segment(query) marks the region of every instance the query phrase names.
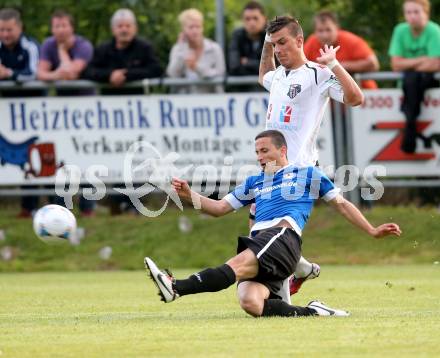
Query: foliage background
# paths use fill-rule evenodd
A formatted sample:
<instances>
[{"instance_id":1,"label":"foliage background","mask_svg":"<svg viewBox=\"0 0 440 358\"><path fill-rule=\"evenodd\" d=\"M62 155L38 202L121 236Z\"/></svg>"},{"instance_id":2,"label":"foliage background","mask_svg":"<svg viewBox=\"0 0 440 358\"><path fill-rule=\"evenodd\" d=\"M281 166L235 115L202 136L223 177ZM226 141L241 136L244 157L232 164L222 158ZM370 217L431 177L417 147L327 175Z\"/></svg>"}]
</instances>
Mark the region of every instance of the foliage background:
<instances>
[{"instance_id":1,"label":"foliage background","mask_svg":"<svg viewBox=\"0 0 440 358\"><path fill-rule=\"evenodd\" d=\"M168 53L179 32L179 25L176 19L179 12L190 7L195 7L201 10L205 16L205 34L209 37L214 38L215 30L215 0L99 0L0 0L0 7L14 7L21 11L27 32L41 42L46 37L50 35L49 19L52 12L56 9L63 9L72 13L76 20L77 32L91 40L96 45L110 36L109 19L116 9L123 7L131 8L137 14L140 35L147 38L154 44L164 67L168 60ZM383 68L389 68L389 61L387 55L387 49L392 30L395 24L402 20L401 0L298 0L294 2L290 0L260 0L267 10L267 14L270 19L276 15L288 13L298 17L304 28L306 35L311 33L312 27L312 17L315 12L322 9L329 9L335 11L339 16L342 27L365 37L377 52L379 58ZM230 35L233 29L240 24L240 17L241 9L248 1L224 0L225 12L226 36ZM440 23L440 0L432 0L432 19Z\"/></svg>"}]
</instances>

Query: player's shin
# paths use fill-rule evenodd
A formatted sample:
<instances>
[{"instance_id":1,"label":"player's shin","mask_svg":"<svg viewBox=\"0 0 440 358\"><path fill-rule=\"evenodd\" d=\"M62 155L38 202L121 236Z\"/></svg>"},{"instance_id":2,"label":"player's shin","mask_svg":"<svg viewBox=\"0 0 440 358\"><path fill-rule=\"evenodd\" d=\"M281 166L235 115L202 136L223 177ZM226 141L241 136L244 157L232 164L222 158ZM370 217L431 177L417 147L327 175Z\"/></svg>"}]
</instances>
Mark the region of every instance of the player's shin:
<instances>
[{"instance_id":1,"label":"player's shin","mask_svg":"<svg viewBox=\"0 0 440 358\"><path fill-rule=\"evenodd\" d=\"M236 279L236 275L230 266L225 264L215 268L209 268L192 275L188 278L183 280L175 280L173 287L180 296L204 292L216 292L227 288L235 283Z\"/></svg>"}]
</instances>

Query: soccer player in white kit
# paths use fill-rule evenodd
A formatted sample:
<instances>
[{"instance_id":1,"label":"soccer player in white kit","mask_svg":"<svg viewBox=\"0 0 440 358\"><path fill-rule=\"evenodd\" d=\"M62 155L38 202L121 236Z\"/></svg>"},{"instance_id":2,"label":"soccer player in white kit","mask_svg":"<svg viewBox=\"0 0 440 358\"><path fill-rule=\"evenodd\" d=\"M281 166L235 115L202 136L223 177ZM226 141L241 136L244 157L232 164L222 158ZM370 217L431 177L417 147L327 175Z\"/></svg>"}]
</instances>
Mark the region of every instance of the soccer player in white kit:
<instances>
[{"instance_id":1,"label":"soccer player in white kit","mask_svg":"<svg viewBox=\"0 0 440 358\"><path fill-rule=\"evenodd\" d=\"M266 39L262 52L259 73L259 82L270 94L266 120L266 128L281 131L287 143L289 163L299 167L313 166L317 163L318 155L316 141L326 106L330 98L348 105L355 106L360 105L364 99L360 88L353 79L336 60L336 52L340 47L326 46L321 51L321 57L317 58L318 63L307 60L303 50L304 38L302 28L296 19L288 16L282 16L275 19L268 24ZM305 280L317 277L321 271L319 265L309 262L301 257L294 275L290 281L290 294L295 294ZM274 54L280 64L276 69ZM286 281L285 290L288 285Z\"/></svg>"}]
</instances>

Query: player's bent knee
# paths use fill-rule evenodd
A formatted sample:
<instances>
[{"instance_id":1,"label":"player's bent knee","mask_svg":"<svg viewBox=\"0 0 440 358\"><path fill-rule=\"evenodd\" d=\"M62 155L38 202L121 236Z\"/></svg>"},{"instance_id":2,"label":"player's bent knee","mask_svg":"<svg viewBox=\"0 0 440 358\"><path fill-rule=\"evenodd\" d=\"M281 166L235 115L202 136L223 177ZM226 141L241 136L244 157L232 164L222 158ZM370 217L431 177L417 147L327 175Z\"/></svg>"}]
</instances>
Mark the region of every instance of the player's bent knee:
<instances>
[{"instance_id":1,"label":"player's bent knee","mask_svg":"<svg viewBox=\"0 0 440 358\"><path fill-rule=\"evenodd\" d=\"M226 262L226 264L230 266L236 275L237 280L255 277L258 272L258 262L254 254L251 250L247 249L246 250L237 255Z\"/></svg>"},{"instance_id":2,"label":"player's bent knee","mask_svg":"<svg viewBox=\"0 0 440 358\"><path fill-rule=\"evenodd\" d=\"M243 310L247 313L255 317L259 317L261 316L263 311L264 301L258 300L254 298L242 297L244 298L240 298L240 305Z\"/></svg>"}]
</instances>

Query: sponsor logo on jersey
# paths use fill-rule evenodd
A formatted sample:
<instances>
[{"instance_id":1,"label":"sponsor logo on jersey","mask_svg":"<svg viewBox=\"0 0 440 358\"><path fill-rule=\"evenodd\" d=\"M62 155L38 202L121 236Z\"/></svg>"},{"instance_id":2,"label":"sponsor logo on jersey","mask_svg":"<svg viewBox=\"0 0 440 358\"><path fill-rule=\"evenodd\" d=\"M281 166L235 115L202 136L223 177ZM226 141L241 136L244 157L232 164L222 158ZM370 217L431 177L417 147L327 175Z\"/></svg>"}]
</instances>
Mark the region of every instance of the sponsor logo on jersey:
<instances>
[{"instance_id":1,"label":"sponsor logo on jersey","mask_svg":"<svg viewBox=\"0 0 440 358\"><path fill-rule=\"evenodd\" d=\"M331 85L335 85L334 84L340 85L340 83L338 79L335 77L337 76L331 75L329 79L325 82L328 83Z\"/></svg>"},{"instance_id":2,"label":"sponsor logo on jersey","mask_svg":"<svg viewBox=\"0 0 440 358\"><path fill-rule=\"evenodd\" d=\"M268 187L259 188L255 188L254 191L255 197L272 192L272 191L288 187L297 187L298 185L298 183L289 181L290 182L283 182L280 184L276 184L272 186Z\"/></svg>"},{"instance_id":3,"label":"sponsor logo on jersey","mask_svg":"<svg viewBox=\"0 0 440 358\"><path fill-rule=\"evenodd\" d=\"M292 125L289 123L285 123L273 122L269 121L266 126L266 129L271 129L283 131L290 131L288 132L296 131L297 129L297 127Z\"/></svg>"},{"instance_id":4,"label":"sponsor logo on jersey","mask_svg":"<svg viewBox=\"0 0 440 358\"><path fill-rule=\"evenodd\" d=\"M301 91L301 85L299 84L291 84L288 91L287 96L291 98L292 99L298 95Z\"/></svg>"},{"instance_id":5,"label":"sponsor logo on jersey","mask_svg":"<svg viewBox=\"0 0 440 358\"><path fill-rule=\"evenodd\" d=\"M281 108L279 117L279 121L285 123L290 123L292 111L292 107L287 105L282 105Z\"/></svg>"}]
</instances>

